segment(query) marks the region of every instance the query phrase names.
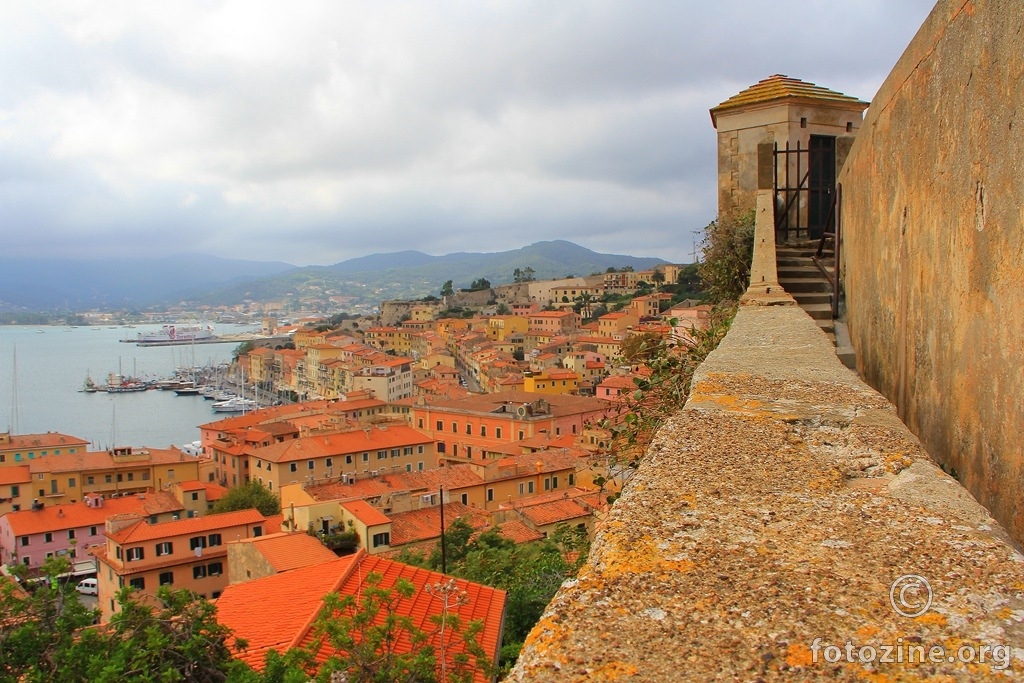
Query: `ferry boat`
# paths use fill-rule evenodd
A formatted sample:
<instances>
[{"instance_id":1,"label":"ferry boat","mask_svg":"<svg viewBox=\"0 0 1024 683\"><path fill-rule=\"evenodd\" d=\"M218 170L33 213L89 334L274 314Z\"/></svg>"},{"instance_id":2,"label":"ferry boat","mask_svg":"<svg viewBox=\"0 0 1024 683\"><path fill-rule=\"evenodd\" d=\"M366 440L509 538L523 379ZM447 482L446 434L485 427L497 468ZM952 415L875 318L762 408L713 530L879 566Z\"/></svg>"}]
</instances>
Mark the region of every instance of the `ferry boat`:
<instances>
[{"instance_id":1,"label":"ferry boat","mask_svg":"<svg viewBox=\"0 0 1024 683\"><path fill-rule=\"evenodd\" d=\"M173 325L164 325L160 330L154 331L137 333L137 344L160 344L197 342L214 338L214 332L212 326L208 325L188 324L177 324Z\"/></svg>"}]
</instances>

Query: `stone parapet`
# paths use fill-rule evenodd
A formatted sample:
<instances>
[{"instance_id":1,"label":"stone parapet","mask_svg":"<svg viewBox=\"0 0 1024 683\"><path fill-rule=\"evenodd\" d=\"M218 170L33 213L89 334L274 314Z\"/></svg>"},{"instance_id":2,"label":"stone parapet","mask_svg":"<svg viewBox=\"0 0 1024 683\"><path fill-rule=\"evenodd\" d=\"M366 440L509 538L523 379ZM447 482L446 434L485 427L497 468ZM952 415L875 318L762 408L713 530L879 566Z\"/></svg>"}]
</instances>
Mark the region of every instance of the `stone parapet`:
<instances>
[{"instance_id":1,"label":"stone parapet","mask_svg":"<svg viewBox=\"0 0 1024 683\"><path fill-rule=\"evenodd\" d=\"M829 340L799 307L752 301L741 307L727 336L697 371L687 405L659 431L639 469L599 529L586 568L559 591L528 639L509 681L819 681L1013 680L1024 676L1024 559L1004 531L957 481L941 471L897 417L892 405L840 363ZM752 282L759 283L765 254L755 254Z\"/></svg>"}]
</instances>

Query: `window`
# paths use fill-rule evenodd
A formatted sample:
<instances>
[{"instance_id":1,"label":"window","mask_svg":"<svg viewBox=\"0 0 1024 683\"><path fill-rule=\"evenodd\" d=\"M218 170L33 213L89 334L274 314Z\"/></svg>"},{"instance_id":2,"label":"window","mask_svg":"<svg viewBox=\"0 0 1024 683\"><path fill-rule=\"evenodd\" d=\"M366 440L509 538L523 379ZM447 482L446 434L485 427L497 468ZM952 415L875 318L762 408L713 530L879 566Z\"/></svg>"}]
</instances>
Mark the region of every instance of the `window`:
<instances>
[{"instance_id":1,"label":"window","mask_svg":"<svg viewBox=\"0 0 1024 683\"><path fill-rule=\"evenodd\" d=\"M69 540L74 540L76 537L76 531L73 529L69 529L67 532L67 536Z\"/></svg>"},{"instance_id":2,"label":"window","mask_svg":"<svg viewBox=\"0 0 1024 683\"><path fill-rule=\"evenodd\" d=\"M169 585L173 585L173 573L174 572L170 571L160 573L159 578L159 585L162 586Z\"/></svg>"},{"instance_id":3,"label":"window","mask_svg":"<svg viewBox=\"0 0 1024 683\"><path fill-rule=\"evenodd\" d=\"M191 495L191 500L194 501L198 501L198 492L192 492Z\"/></svg>"},{"instance_id":4,"label":"window","mask_svg":"<svg viewBox=\"0 0 1024 683\"><path fill-rule=\"evenodd\" d=\"M87 485L92 485L95 483L94 478L94 476L87 476L86 479Z\"/></svg>"},{"instance_id":5,"label":"window","mask_svg":"<svg viewBox=\"0 0 1024 683\"><path fill-rule=\"evenodd\" d=\"M353 460L353 456L351 455L347 455L346 454L345 459L346 464L352 464Z\"/></svg>"},{"instance_id":6,"label":"window","mask_svg":"<svg viewBox=\"0 0 1024 683\"><path fill-rule=\"evenodd\" d=\"M518 486L520 496L524 495L525 491L525 483L520 482Z\"/></svg>"},{"instance_id":7,"label":"window","mask_svg":"<svg viewBox=\"0 0 1024 683\"><path fill-rule=\"evenodd\" d=\"M424 423L423 418L418 418L417 428L422 429Z\"/></svg>"},{"instance_id":8,"label":"window","mask_svg":"<svg viewBox=\"0 0 1024 683\"><path fill-rule=\"evenodd\" d=\"M363 452L361 458L362 456L362 462L366 463L369 459L369 453L367 452Z\"/></svg>"},{"instance_id":9,"label":"window","mask_svg":"<svg viewBox=\"0 0 1024 683\"><path fill-rule=\"evenodd\" d=\"M122 559L122 548L119 546L115 546L115 554L117 559Z\"/></svg>"},{"instance_id":10,"label":"window","mask_svg":"<svg viewBox=\"0 0 1024 683\"><path fill-rule=\"evenodd\" d=\"M119 473L117 475L117 481L119 482L123 482L123 474Z\"/></svg>"},{"instance_id":11,"label":"window","mask_svg":"<svg viewBox=\"0 0 1024 683\"><path fill-rule=\"evenodd\" d=\"M452 429L450 430L454 433L458 433L458 426L456 422L452 422L451 425Z\"/></svg>"},{"instance_id":12,"label":"window","mask_svg":"<svg viewBox=\"0 0 1024 683\"><path fill-rule=\"evenodd\" d=\"M134 481L134 474L133 472L129 472L127 476L128 481Z\"/></svg>"},{"instance_id":13,"label":"window","mask_svg":"<svg viewBox=\"0 0 1024 683\"><path fill-rule=\"evenodd\" d=\"M446 444L443 442L438 442L436 446L437 452L442 454L446 452Z\"/></svg>"},{"instance_id":14,"label":"window","mask_svg":"<svg viewBox=\"0 0 1024 683\"><path fill-rule=\"evenodd\" d=\"M218 546L222 545L222 538L220 533L209 534L209 546L211 547Z\"/></svg>"},{"instance_id":15,"label":"window","mask_svg":"<svg viewBox=\"0 0 1024 683\"><path fill-rule=\"evenodd\" d=\"M372 542L372 547L386 546L390 545L390 536L389 532L384 532L382 533L374 534Z\"/></svg>"},{"instance_id":16,"label":"window","mask_svg":"<svg viewBox=\"0 0 1024 683\"><path fill-rule=\"evenodd\" d=\"M157 524L158 522L158 516L156 515L151 515L149 519L149 524Z\"/></svg>"},{"instance_id":17,"label":"window","mask_svg":"<svg viewBox=\"0 0 1024 683\"><path fill-rule=\"evenodd\" d=\"M545 478L544 481L544 490L550 490L551 486L551 479L549 478Z\"/></svg>"},{"instance_id":18,"label":"window","mask_svg":"<svg viewBox=\"0 0 1024 683\"><path fill-rule=\"evenodd\" d=\"M529 481L528 483L527 481L527 492L530 494L534 493L534 483L533 481Z\"/></svg>"},{"instance_id":19,"label":"window","mask_svg":"<svg viewBox=\"0 0 1024 683\"><path fill-rule=\"evenodd\" d=\"M379 460L388 458L387 457L387 451L385 450L379 450L381 451L377 451L377 459Z\"/></svg>"},{"instance_id":20,"label":"window","mask_svg":"<svg viewBox=\"0 0 1024 683\"><path fill-rule=\"evenodd\" d=\"M468 493L462 493L461 496L461 503L465 505L468 505L469 500L468 499Z\"/></svg>"},{"instance_id":21,"label":"window","mask_svg":"<svg viewBox=\"0 0 1024 683\"><path fill-rule=\"evenodd\" d=\"M168 469L167 472L167 478L173 480L174 478L174 470L172 469Z\"/></svg>"},{"instance_id":22,"label":"window","mask_svg":"<svg viewBox=\"0 0 1024 683\"><path fill-rule=\"evenodd\" d=\"M413 450L412 447L405 447L403 450L403 455L407 456L413 454Z\"/></svg>"},{"instance_id":23,"label":"window","mask_svg":"<svg viewBox=\"0 0 1024 683\"><path fill-rule=\"evenodd\" d=\"M296 472L297 470L297 463L292 462L294 463L290 463L290 472Z\"/></svg>"},{"instance_id":24,"label":"window","mask_svg":"<svg viewBox=\"0 0 1024 683\"><path fill-rule=\"evenodd\" d=\"M401 453L400 449L391 449L390 453L392 458L394 458L398 457Z\"/></svg>"},{"instance_id":25,"label":"window","mask_svg":"<svg viewBox=\"0 0 1024 683\"><path fill-rule=\"evenodd\" d=\"M199 536L190 538L190 549L194 550L198 548L205 548L206 546L207 540L205 536Z\"/></svg>"},{"instance_id":26,"label":"window","mask_svg":"<svg viewBox=\"0 0 1024 683\"><path fill-rule=\"evenodd\" d=\"M466 451L466 456L469 460L470 459L472 458L472 447L467 446Z\"/></svg>"},{"instance_id":27,"label":"window","mask_svg":"<svg viewBox=\"0 0 1024 683\"><path fill-rule=\"evenodd\" d=\"M333 467L333 463L332 458L326 458L325 463L326 467Z\"/></svg>"},{"instance_id":28,"label":"window","mask_svg":"<svg viewBox=\"0 0 1024 683\"><path fill-rule=\"evenodd\" d=\"M111 483L112 481L112 475L108 475L110 474L106 475L105 474L104 480L105 478L105 483Z\"/></svg>"},{"instance_id":29,"label":"window","mask_svg":"<svg viewBox=\"0 0 1024 683\"><path fill-rule=\"evenodd\" d=\"M145 581L143 577L139 577L130 579L129 584L130 587L137 590L145 590Z\"/></svg>"},{"instance_id":30,"label":"window","mask_svg":"<svg viewBox=\"0 0 1024 683\"><path fill-rule=\"evenodd\" d=\"M407 463L405 467L407 473L412 471L412 465L411 463Z\"/></svg>"},{"instance_id":31,"label":"window","mask_svg":"<svg viewBox=\"0 0 1024 683\"><path fill-rule=\"evenodd\" d=\"M480 436L485 437L486 437L486 426L481 424L480 429Z\"/></svg>"},{"instance_id":32,"label":"window","mask_svg":"<svg viewBox=\"0 0 1024 683\"><path fill-rule=\"evenodd\" d=\"M420 471L424 470L424 463L423 461L419 461L417 465L417 469Z\"/></svg>"},{"instance_id":33,"label":"window","mask_svg":"<svg viewBox=\"0 0 1024 683\"><path fill-rule=\"evenodd\" d=\"M29 537L27 536L23 536L21 537L20 538L20 544L22 547L29 546Z\"/></svg>"},{"instance_id":34,"label":"window","mask_svg":"<svg viewBox=\"0 0 1024 683\"><path fill-rule=\"evenodd\" d=\"M97 526L91 526L89 532L90 536L96 536L97 534Z\"/></svg>"},{"instance_id":35,"label":"window","mask_svg":"<svg viewBox=\"0 0 1024 683\"><path fill-rule=\"evenodd\" d=\"M422 454L424 451L424 447L423 445L419 445L417 448L417 452L418 454Z\"/></svg>"},{"instance_id":36,"label":"window","mask_svg":"<svg viewBox=\"0 0 1024 683\"><path fill-rule=\"evenodd\" d=\"M126 561L130 562L133 561L144 560L144 549L141 547L126 548Z\"/></svg>"},{"instance_id":37,"label":"window","mask_svg":"<svg viewBox=\"0 0 1024 683\"><path fill-rule=\"evenodd\" d=\"M568 485L570 486L574 486L575 484L575 477L573 473L568 474Z\"/></svg>"},{"instance_id":38,"label":"window","mask_svg":"<svg viewBox=\"0 0 1024 683\"><path fill-rule=\"evenodd\" d=\"M20 494L20 487L16 485L12 485L11 488L11 497L14 498L18 497Z\"/></svg>"},{"instance_id":39,"label":"window","mask_svg":"<svg viewBox=\"0 0 1024 683\"><path fill-rule=\"evenodd\" d=\"M496 427L495 432L495 436L500 439L502 435L501 431L501 427Z\"/></svg>"},{"instance_id":40,"label":"window","mask_svg":"<svg viewBox=\"0 0 1024 683\"><path fill-rule=\"evenodd\" d=\"M552 480L552 488L557 490L558 486L558 477L553 475Z\"/></svg>"},{"instance_id":41,"label":"window","mask_svg":"<svg viewBox=\"0 0 1024 683\"><path fill-rule=\"evenodd\" d=\"M53 541L53 537L52 533L48 532L47 531L44 535L44 543L49 543Z\"/></svg>"},{"instance_id":42,"label":"window","mask_svg":"<svg viewBox=\"0 0 1024 683\"><path fill-rule=\"evenodd\" d=\"M71 488L75 488L76 486L76 478L72 478L74 477L68 479L68 487Z\"/></svg>"},{"instance_id":43,"label":"window","mask_svg":"<svg viewBox=\"0 0 1024 683\"><path fill-rule=\"evenodd\" d=\"M523 430L519 430L518 433L518 440L523 440L524 438L524 432Z\"/></svg>"},{"instance_id":44,"label":"window","mask_svg":"<svg viewBox=\"0 0 1024 683\"><path fill-rule=\"evenodd\" d=\"M207 574L207 569L205 565L197 565L193 567L193 578L196 579L205 578Z\"/></svg>"},{"instance_id":45,"label":"window","mask_svg":"<svg viewBox=\"0 0 1024 683\"><path fill-rule=\"evenodd\" d=\"M173 552L173 546L172 542L162 542L157 544L156 545L156 556L161 557L159 556L171 555Z\"/></svg>"},{"instance_id":46,"label":"window","mask_svg":"<svg viewBox=\"0 0 1024 683\"><path fill-rule=\"evenodd\" d=\"M223 572L223 564L220 562L216 562L208 565L207 570L209 576L220 576Z\"/></svg>"},{"instance_id":47,"label":"window","mask_svg":"<svg viewBox=\"0 0 1024 683\"><path fill-rule=\"evenodd\" d=\"M494 489L492 488L487 488L486 491L486 498L488 502L490 502L494 500Z\"/></svg>"}]
</instances>

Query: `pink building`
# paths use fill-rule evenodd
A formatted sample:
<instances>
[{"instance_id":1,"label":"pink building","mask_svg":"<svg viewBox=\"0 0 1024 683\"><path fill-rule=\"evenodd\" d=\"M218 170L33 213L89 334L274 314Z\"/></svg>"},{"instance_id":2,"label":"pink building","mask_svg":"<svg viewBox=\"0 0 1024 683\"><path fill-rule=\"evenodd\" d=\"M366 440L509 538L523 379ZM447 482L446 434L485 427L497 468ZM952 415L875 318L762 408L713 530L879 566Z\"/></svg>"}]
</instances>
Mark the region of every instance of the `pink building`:
<instances>
[{"instance_id":1,"label":"pink building","mask_svg":"<svg viewBox=\"0 0 1024 683\"><path fill-rule=\"evenodd\" d=\"M139 514L153 523L171 520L182 513L184 506L168 492L150 492L111 499L98 494L87 494L83 502L53 506L33 505L30 509L7 513L0 518L0 561L6 564L24 564L30 567L39 567L47 557L68 555L73 561L86 559L89 547L105 544L104 525L109 516L120 514Z\"/></svg>"}]
</instances>

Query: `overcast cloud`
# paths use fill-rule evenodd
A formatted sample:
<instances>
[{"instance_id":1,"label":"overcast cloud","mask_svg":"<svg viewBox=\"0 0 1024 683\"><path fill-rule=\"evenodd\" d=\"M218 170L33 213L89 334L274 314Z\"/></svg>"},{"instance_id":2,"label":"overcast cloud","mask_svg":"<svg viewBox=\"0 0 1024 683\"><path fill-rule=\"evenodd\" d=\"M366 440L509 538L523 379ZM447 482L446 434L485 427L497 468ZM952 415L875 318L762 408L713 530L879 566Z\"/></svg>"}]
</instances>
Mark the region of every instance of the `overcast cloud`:
<instances>
[{"instance_id":1,"label":"overcast cloud","mask_svg":"<svg viewBox=\"0 0 1024 683\"><path fill-rule=\"evenodd\" d=\"M689 261L694 234L716 215L715 134L707 109L763 78L783 72L869 101L931 9L930 0L781 1L721 0L714 2L620 0L319 2L75 0L59 2L0 0L0 216L7 255L117 257L195 252L238 258L324 265L364 254L411 249L432 253L509 250L543 239L567 239L598 251Z\"/></svg>"}]
</instances>

